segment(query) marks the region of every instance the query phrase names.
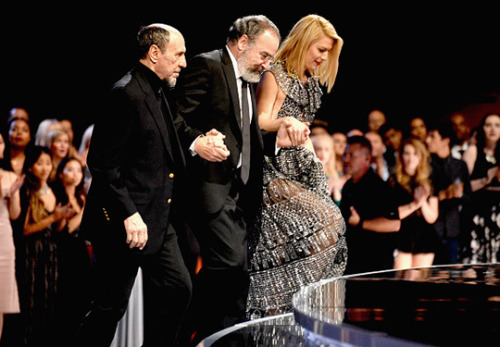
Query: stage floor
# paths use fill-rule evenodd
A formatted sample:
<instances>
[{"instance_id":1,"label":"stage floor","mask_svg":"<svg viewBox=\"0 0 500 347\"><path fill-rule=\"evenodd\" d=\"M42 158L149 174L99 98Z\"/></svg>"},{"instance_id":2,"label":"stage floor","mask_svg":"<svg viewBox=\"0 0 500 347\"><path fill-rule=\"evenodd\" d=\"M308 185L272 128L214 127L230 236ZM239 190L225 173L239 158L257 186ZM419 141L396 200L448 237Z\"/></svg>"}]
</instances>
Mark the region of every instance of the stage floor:
<instances>
[{"instance_id":1,"label":"stage floor","mask_svg":"<svg viewBox=\"0 0 500 347\"><path fill-rule=\"evenodd\" d=\"M294 313L260 319L243 323L221 331L205 339L199 346L208 347L245 346L295 346L299 347L336 346L469 346L500 345L500 264L482 264L478 265L456 265L375 272L336 278L320 282L304 288L294 296Z\"/></svg>"}]
</instances>

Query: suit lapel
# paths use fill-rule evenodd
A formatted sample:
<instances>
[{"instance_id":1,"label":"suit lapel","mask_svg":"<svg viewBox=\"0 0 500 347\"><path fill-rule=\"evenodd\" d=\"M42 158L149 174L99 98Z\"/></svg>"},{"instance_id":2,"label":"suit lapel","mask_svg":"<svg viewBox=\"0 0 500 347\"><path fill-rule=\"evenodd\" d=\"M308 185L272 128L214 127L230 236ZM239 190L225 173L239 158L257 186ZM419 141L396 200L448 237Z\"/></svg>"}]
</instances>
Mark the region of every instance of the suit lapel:
<instances>
[{"instance_id":1,"label":"suit lapel","mask_svg":"<svg viewBox=\"0 0 500 347\"><path fill-rule=\"evenodd\" d=\"M224 73L226 79L230 97L233 106L234 120L238 126L234 128L237 130L235 135L241 140L240 118L240 100L238 92L236 77L235 75L233 66L229 54L225 48L221 50L221 60Z\"/></svg>"},{"instance_id":2,"label":"suit lapel","mask_svg":"<svg viewBox=\"0 0 500 347\"><path fill-rule=\"evenodd\" d=\"M142 90L146 95L145 101L146 105L150 112L151 116L159 130L164 145L167 151L170 161L174 162L173 150L170 141L166 121L161 111L161 107L158 101L156 93L152 89L150 85L140 73L136 73L137 79Z\"/></svg>"}]
</instances>

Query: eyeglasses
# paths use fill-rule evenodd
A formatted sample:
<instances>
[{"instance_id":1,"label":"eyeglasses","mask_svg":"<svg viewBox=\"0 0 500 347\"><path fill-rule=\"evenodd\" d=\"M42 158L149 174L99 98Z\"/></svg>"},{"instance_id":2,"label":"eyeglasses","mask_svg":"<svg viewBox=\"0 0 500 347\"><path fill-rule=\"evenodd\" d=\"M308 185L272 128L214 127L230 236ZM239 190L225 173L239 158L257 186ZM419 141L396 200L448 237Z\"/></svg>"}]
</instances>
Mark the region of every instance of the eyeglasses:
<instances>
[{"instance_id":1,"label":"eyeglasses","mask_svg":"<svg viewBox=\"0 0 500 347\"><path fill-rule=\"evenodd\" d=\"M260 56L261 59L265 62L271 62L274 58L274 56L264 52L259 52Z\"/></svg>"}]
</instances>

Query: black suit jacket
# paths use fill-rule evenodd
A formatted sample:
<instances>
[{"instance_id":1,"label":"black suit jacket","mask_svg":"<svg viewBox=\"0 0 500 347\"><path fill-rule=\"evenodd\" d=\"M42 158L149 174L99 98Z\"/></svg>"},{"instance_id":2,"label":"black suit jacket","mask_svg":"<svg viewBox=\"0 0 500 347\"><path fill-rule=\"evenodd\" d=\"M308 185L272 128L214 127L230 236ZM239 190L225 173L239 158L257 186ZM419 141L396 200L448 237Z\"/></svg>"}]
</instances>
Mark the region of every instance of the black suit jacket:
<instances>
[{"instance_id":1,"label":"black suit jacket","mask_svg":"<svg viewBox=\"0 0 500 347\"><path fill-rule=\"evenodd\" d=\"M176 84L177 108L179 113L190 127L205 132L215 128L226 136L225 143L231 155L225 161L218 163L207 162L196 156L188 158L188 168L193 195L206 213L215 213L221 209L235 179L239 173L237 167L241 150L242 136L239 124L240 120L240 105L235 74L227 48L197 55L189 61L186 68L181 74ZM247 184L246 190L251 191L255 199L249 203L253 207L258 206L262 182L262 165L264 144L258 121L256 105L253 88L251 88L253 113L251 125L251 153L250 178Z\"/></svg>"},{"instance_id":2,"label":"black suit jacket","mask_svg":"<svg viewBox=\"0 0 500 347\"><path fill-rule=\"evenodd\" d=\"M162 244L169 221L170 212L174 201L174 182L176 187L184 173L185 166L183 153L180 149L179 137L174 130L170 136L167 126L175 126L171 114L162 115L158 90L154 90L150 81L157 76L141 63L134 68L114 85L106 101L103 110L95 124L88 156L88 163L92 176L92 181L82 223L84 231L91 241L125 242L126 237L123 220L138 211L148 227L148 241L143 251L134 250L143 254L155 253ZM189 131L179 126L181 137L186 137ZM196 136L196 132L188 138Z\"/></svg>"}]
</instances>

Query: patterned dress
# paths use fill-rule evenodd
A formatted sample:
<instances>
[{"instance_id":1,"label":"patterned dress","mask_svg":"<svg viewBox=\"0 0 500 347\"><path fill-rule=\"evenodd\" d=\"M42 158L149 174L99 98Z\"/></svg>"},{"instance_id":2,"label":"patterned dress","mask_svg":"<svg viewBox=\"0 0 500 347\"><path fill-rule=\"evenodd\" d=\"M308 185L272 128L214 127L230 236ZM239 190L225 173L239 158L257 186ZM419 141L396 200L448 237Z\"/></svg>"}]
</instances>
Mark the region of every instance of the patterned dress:
<instances>
[{"instance_id":1,"label":"patterned dress","mask_svg":"<svg viewBox=\"0 0 500 347\"><path fill-rule=\"evenodd\" d=\"M252 319L290 312L292 308L291 301L293 295L301 287L323 279L343 275L347 259L347 249L345 241L345 223L340 211L329 195L325 174L321 163L311 151L303 147L292 147L281 150L276 157L264 157L264 181L263 202L259 216L259 220L249 235L250 265L250 284L247 305L247 318ZM275 64L270 70L276 78L280 87L286 94L285 100L278 114L278 118L291 116L303 121L312 123L315 113L319 109L322 92L316 79L310 77L305 84L287 74L282 64Z\"/></svg>"}]
</instances>

